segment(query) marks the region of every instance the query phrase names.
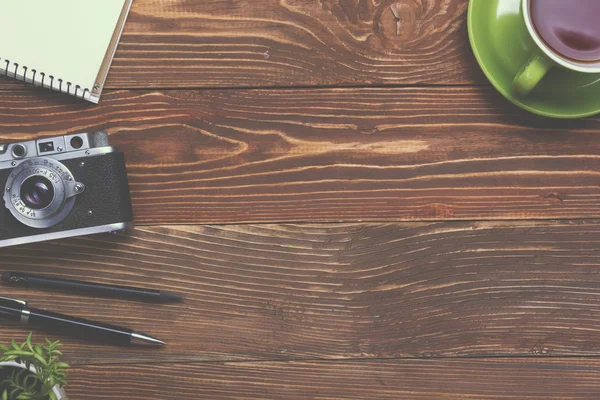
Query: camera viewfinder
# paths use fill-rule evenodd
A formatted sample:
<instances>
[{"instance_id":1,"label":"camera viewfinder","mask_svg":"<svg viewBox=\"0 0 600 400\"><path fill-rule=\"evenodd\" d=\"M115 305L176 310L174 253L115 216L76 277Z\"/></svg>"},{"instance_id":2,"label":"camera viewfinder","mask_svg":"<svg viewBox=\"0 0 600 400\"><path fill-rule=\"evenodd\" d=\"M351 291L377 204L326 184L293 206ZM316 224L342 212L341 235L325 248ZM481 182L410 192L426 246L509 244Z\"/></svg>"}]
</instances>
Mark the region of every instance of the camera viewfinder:
<instances>
[{"instance_id":1,"label":"camera viewfinder","mask_svg":"<svg viewBox=\"0 0 600 400\"><path fill-rule=\"evenodd\" d=\"M46 152L50 152L54 151L54 143L52 142L42 142L44 143L39 143L39 149L41 153Z\"/></svg>"},{"instance_id":2,"label":"camera viewfinder","mask_svg":"<svg viewBox=\"0 0 600 400\"><path fill-rule=\"evenodd\" d=\"M12 149L12 153L13 157L18 158L23 158L26 154L26 149L23 145L19 144L15 145L14 145Z\"/></svg>"},{"instance_id":3,"label":"camera viewfinder","mask_svg":"<svg viewBox=\"0 0 600 400\"><path fill-rule=\"evenodd\" d=\"M72 147L75 149L80 149L83 145L83 140L82 138L78 136L75 136L71 138L70 143L71 147Z\"/></svg>"}]
</instances>

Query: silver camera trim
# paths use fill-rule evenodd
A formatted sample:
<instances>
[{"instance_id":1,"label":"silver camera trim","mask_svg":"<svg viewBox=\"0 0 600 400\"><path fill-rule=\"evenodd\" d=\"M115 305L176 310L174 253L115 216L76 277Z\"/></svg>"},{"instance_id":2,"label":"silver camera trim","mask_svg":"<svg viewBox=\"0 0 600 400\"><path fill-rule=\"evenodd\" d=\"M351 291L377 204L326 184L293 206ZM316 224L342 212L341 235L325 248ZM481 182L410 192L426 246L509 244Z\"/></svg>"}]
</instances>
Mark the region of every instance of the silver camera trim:
<instances>
[{"instance_id":1,"label":"silver camera trim","mask_svg":"<svg viewBox=\"0 0 600 400\"><path fill-rule=\"evenodd\" d=\"M75 158L81 158L94 156L116 152L116 148L111 146L104 146L106 147L93 148L86 150L81 150L68 153L64 153L60 154L52 155L52 159L60 161ZM5 161L0 161L0 169L10 169L15 167L18 165L17 162L23 162L28 160L27 158L17 161L13 160Z\"/></svg>"},{"instance_id":2,"label":"silver camera trim","mask_svg":"<svg viewBox=\"0 0 600 400\"><path fill-rule=\"evenodd\" d=\"M133 229L134 225L132 222L125 222L123 223L117 223L97 226L50 233L20 237L2 240L0 240L0 248L5 247L26 244L37 242L81 236L102 233L116 233L122 231L128 231Z\"/></svg>"},{"instance_id":3,"label":"silver camera trim","mask_svg":"<svg viewBox=\"0 0 600 400\"><path fill-rule=\"evenodd\" d=\"M78 157L80 153L86 155L87 151L93 151L102 148L109 148L108 139L108 135L103 131L97 131L99 132L74 134L43 138L35 140L31 140L0 145L0 169L8 168L15 165L15 160L20 160L37 157L49 157L57 159ZM14 149L20 146L24 148L24 154L21 156L15 154ZM78 144L75 148L73 144ZM73 139L77 139L74 143Z\"/></svg>"},{"instance_id":4,"label":"silver camera trim","mask_svg":"<svg viewBox=\"0 0 600 400\"><path fill-rule=\"evenodd\" d=\"M4 195L5 206L18 221L27 226L35 228L49 228L63 221L71 212L75 204L75 196L83 192L86 188L82 183L76 182L70 170L60 162L52 158L42 157L35 157L24 161L14 168L7 180ZM34 209L28 206L21 197L22 184L32 177L43 177L52 184L54 191L54 196L51 202L47 207L40 209Z\"/></svg>"}]
</instances>

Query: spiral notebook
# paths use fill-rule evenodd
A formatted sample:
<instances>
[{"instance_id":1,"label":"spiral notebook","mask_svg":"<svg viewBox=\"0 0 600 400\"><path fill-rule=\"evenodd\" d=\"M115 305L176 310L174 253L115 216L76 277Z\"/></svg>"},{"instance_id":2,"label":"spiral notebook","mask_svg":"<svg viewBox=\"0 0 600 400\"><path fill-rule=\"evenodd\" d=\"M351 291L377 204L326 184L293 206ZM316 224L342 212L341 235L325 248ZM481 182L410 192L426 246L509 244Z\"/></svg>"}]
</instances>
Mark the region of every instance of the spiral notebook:
<instances>
[{"instance_id":1,"label":"spiral notebook","mask_svg":"<svg viewBox=\"0 0 600 400\"><path fill-rule=\"evenodd\" d=\"M128 14L133 0L22 0L20 1L2 1L0 5L0 74L30 84L72 95L94 103L98 102Z\"/></svg>"}]
</instances>

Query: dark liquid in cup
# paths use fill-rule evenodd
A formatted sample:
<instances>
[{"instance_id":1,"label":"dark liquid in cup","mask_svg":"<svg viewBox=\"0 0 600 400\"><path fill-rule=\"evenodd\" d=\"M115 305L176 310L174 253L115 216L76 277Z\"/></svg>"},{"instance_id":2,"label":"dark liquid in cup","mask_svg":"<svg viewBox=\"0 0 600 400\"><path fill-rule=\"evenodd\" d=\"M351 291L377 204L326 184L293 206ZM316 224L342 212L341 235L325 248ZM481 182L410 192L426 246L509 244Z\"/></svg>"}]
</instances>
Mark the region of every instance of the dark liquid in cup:
<instances>
[{"instance_id":1,"label":"dark liquid in cup","mask_svg":"<svg viewBox=\"0 0 600 400\"><path fill-rule=\"evenodd\" d=\"M591 63L600 61L600 0L530 0L530 7L531 19L538 34L549 47L559 56L579 62Z\"/></svg>"}]
</instances>

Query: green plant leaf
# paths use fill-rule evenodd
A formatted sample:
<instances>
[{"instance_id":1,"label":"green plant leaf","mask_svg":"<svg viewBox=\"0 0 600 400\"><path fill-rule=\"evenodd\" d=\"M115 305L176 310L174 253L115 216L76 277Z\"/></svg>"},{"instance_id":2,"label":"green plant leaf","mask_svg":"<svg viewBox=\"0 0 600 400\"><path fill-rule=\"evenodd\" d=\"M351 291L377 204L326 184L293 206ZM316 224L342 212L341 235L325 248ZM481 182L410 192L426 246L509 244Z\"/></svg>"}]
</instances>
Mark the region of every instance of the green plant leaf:
<instances>
[{"instance_id":1,"label":"green plant leaf","mask_svg":"<svg viewBox=\"0 0 600 400\"><path fill-rule=\"evenodd\" d=\"M2 394L2 398L0 399L4 400L8 400L8 391L5 389Z\"/></svg>"},{"instance_id":2,"label":"green plant leaf","mask_svg":"<svg viewBox=\"0 0 600 400\"><path fill-rule=\"evenodd\" d=\"M35 374L28 372L25 377L22 381L24 386L25 386L29 389L30 386L35 386L38 381L39 383L39 377Z\"/></svg>"},{"instance_id":3,"label":"green plant leaf","mask_svg":"<svg viewBox=\"0 0 600 400\"><path fill-rule=\"evenodd\" d=\"M8 355L13 356L11 355L18 356L31 357L35 354L30 352L22 350L11 350L4 353L6 355Z\"/></svg>"},{"instance_id":4,"label":"green plant leaf","mask_svg":"<svg viewBox=\"0 0 600 400\"><path fill-rule=\"evenodd\" d=\"M62 345L59 341L53 342L46 338L46 344L33 344L31 332L23 344L19 344L13 339L8 347L0 345L0 360L5 361L13 360L25 363L27 369L12 370L9 376L1 383L7 389L5 398L13 400L17 399L26 400L40 400L57 399L52 390L54 385L66 386L67 373L66 369L70 368L67 363L60 361L61 352L56 349ZM29 367L34 367L37 372L36 375L30 372Z\"/></svg>"},{"instance_id":5,"label":"green plant leaf","mask_svg":"<svg viewBox=\"0 0 600 400\"><path fill-rule=\"evenodd\" d=\"M32 337L32 332L30 332L27 337L25 342L30 351L34 351L31 341Z\"/></svg>"},{"instance_id":6,"label":"green plant leaf","mask_svg":"<svg viewBox=\"0 0 600 400\"><path fill-rule=\"evenodd\" d=\"M36 344L34 347L33 351L41 356L43 356L44 350L42 345L40 344Z\"/></svg>"},{"instance_id":7,"label":"green plant leaf","mask_svg":"<svg viewBox=\"0 0 600 400\"><path fill-rule=\"evenodd\" d=\"M29 374L29 371L28 371L24 369L20 369L18 373L16 375L14 379L15 381L22 382L24 381L25 376ZM22 384L23 386L25 385L23 384Z\"/></svg>"}]
</instances>

